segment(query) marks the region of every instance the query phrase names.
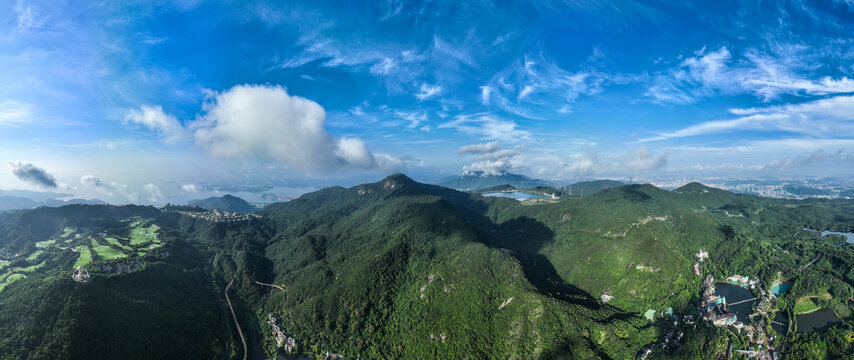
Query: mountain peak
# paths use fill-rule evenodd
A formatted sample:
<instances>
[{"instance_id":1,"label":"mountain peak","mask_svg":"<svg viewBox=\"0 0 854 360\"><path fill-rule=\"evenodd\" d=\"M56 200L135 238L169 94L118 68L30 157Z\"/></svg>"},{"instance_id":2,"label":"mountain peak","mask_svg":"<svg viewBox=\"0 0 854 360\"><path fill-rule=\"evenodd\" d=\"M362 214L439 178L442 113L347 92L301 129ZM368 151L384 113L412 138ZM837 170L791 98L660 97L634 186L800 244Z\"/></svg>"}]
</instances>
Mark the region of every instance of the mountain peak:
<instances>
[{"instance_id":1,"label":"mountain peak","mask_svg":"<svg viewBox=\"0 0 854 360\"><path fill-rule=\"evenodd\" d=\"M691 182L687 184L674 190L674 192L687 193L700 193L707 192L713 189L698 182Z\"/></svg>"},{"instance_id":2,"label":"mountain peak","mask_svg":"<svg viewBox=\"0 0 854 360\"><path fill-rule=\"evenodd\" d=\"M200 200L193 200L187 203L188 205L201 207L210 210L215 210L243 213L249 213L255 211L256 208L241 198L228 194L221 197L212 197Z\"/></svg>"},{"instance_id":3,"label":"mountain peak","mask_svg":"<svg viewBox=\"0 0 854 360\"><path fill-rule=\"evenodd\" d=\"M396 181L402 183L414 183L415 181L404 174L402 173L395 173L388 176L382 180L382 182L391 181Z\"/></svg>"},{"instance_id":4,"label":"mountain peak","mask_svg":"<svg viewBox=\"0 0 854 360\"><path fill-rule=\"evenodd\" d=\"M388 176L381 181L383 188L389 190L393 190L398 188L404 185L409 185L417 183L412 179L405 175L401 173L395 173Z\"/></svg>"}]
</instances>

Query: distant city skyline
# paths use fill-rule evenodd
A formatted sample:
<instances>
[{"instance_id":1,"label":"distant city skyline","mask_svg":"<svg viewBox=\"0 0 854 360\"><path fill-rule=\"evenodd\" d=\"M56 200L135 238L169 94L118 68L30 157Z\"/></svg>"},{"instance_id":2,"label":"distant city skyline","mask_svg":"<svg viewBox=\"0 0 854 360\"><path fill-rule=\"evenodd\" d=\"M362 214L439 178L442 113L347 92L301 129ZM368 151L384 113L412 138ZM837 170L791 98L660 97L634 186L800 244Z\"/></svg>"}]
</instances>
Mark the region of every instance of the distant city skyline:
<instances>
[{"instance_id":1,"label":"distant city skyline","mask_svg":"<svg viewBox=\"0 0 854 360\"><path fill-rule=\"evenodd\" d=\"M511 172L544 179L688 177L761 178L853 176L854 169L854 5L850 1L712 2L704 4L588 1L368 2L306 1L224 3L198 0L158 3L128 2L17 1L0 4L0 166L0 189L46 190L116 203L135 202L157 203L211 195L209 184L252 185L272 183L296 193L324 186L374 181L391 172L403 172L422 180L469 172Z\"/></svg>"}]
</instances>

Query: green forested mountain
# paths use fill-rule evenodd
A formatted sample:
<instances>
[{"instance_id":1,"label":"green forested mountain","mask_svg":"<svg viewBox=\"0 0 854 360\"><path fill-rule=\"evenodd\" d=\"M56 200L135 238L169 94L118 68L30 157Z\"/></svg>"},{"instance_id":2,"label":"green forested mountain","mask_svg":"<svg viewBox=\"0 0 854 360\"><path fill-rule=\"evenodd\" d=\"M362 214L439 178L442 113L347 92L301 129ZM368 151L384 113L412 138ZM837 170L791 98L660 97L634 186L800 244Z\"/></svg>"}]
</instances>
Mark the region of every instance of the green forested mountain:
<instances>
[{"instance_id":1,"label":"green forested mountain","mask_svg":"<svg viewBox=\"0 0 854 360\"><path fill-rule=\"evenodd\" d=\"M592 181L584 181L565 186L562 189L565 195L578 196L589 196L603 190L626 185L622 182L613 180L594 180Z\"/></svg>"},{"instance_id":2,"label":"green forested mountain","mask_svg":"<svg viewBox=\"0 0 854 360\"><path fill-rule=\"evenodd\" d=\"M329 352L349 358L507 358L530 359L569 358L634 359L650 346L662 343L673 323L647 320L641 315L649 309L695 315L703 278L692 272L698 250L707 250L711 256L700 267L720 280L732 274L758 276L766 288L781 277L793 284L776 305L796 327L795 308L806 297L833 311L843 321L827 332L780 334L774 343L790 358L839 358L851 353L854 330L847 299L854 295L854 252L833 235L816 241L817 233L802 228L854 231L854 202L822 200L788 201L733 194L694 183L670 192L647 185L621 186L583 197L565 197L556 202L531 204L504 198L489 198L416 182L398 173L378 182L347 188L331 187L288 202L269 205L244 221L217 222L155 207L69 206L0 214L0 324L0 358L104 359L127 358L242 358L244 349L223 294L230 281L229 295L252 356L284 356L271 333L267 315L273 315L284 333L296 341L296 352L312 356ZM749 344L746 335L698 323L698 328L680 327L686 334L680 345L654 351L652 358L713 358L726 355L729 345L743 349ZM72 281L73 270L81 263L91 273L88 282Z\"/></svg>"},{"instance_id":3,"label":"green forested mountain","mask_svg":"<svg viewBox=\"0 0 854 360\"><path fill-rule=\"evenodd\" d=\"M188 205L201 207L202 209L215 210L240 213L249 213L258 209L241 198L240 198L227 194L221 197L214 197L198 200L193 200L187 203Z\"/></svg>"}]
</instances>

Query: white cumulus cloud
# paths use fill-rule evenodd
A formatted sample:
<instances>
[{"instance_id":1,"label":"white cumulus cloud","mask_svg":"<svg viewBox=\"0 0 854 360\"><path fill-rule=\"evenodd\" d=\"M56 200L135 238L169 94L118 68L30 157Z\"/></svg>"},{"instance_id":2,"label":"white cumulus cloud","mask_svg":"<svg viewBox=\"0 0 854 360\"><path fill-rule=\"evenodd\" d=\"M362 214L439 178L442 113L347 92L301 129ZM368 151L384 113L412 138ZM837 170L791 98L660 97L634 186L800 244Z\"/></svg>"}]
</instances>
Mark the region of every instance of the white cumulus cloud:
<instances>
[{"instance_id":1,"label":"white cumulus cloud","mask_svg":"<svg viewBox=\"0 0 854 360\"><path fill-rule=\"evenodd\" d=\"M195 184L184 184L180 186L181 190L185 191L186 192L197 192L198 190L198 189Z\"/></svg>"},{"instance_id":2,"label":"white cumulus cloud","mask_svg":"<svg viewBox=\"0 0 854 360\"><path fill-rule=\"evenodd\" d=\"M164 142L172 144L178 143L185 138L186 132L184 128L176 117L170 114L165 113L161 106L156 106L142 105L137 109L133 109L129 111L125 118L126 122L134 123L142 125L161 134Z\"/></svg>"},{"instance_id":3,"label":"white cumulus cloud","mask_svg":"<svg viewBox=\"0 0 854 360\"><path fill-rule=\"evenodd\" d=\"M150 183L143 186L143 187L149 195L148 200L151 202L155 202L159 200L164 198L164 196L160 188L156 185L152 183Z\"/></svg>"},{"instance_id":4,"label":"white cumulus cloud","mask_svg":"<svg viewBox=\"0 0 854 360\"><path fill-rule=\"evenodd\" d=\"M238 85L226 91L214 94L204 107L205 113L192 126L196 143L214 157L225 158L257 157L275 160L297 170L309 172L325 172L350 169L393 171L406 166L400 159L384 154L372 154L361 139L353 138L338 139L325 130L326 111L319 104L308 99L289 95L282 86L252 85Z\"/></svg>"}]
</instances>

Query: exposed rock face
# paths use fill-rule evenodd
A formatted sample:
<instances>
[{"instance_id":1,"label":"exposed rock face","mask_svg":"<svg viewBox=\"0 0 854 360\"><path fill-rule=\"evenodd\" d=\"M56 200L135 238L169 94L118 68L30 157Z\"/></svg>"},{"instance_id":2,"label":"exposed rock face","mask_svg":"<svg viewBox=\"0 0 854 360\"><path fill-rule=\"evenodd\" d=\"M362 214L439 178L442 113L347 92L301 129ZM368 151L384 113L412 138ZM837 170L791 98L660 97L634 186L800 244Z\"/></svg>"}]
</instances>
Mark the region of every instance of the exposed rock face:
<instances>
[{"instance_id":1,"label":"exposed rock face","mask_svg":"<svg viewBox=\"0 0 854 360\"><path fill-rule=\"evenodd\" d=\"M90 278L90 276L87 270L81 266L78 266L75 270L72 276L73 280L77 281L78 282L87 282Z\"/></svg>"},{"instance_id":2,"label":"exposed rock face","mask_svg":"<svg viewBox=\"0 0 854 360\"><path fill-rule=\"evenodd\" d=\"M396 181L390 180L386 180L383 185L384 189L388 189L393 190L397 188L398 187L398 183Z\"/></svg>"}]
</instances>

